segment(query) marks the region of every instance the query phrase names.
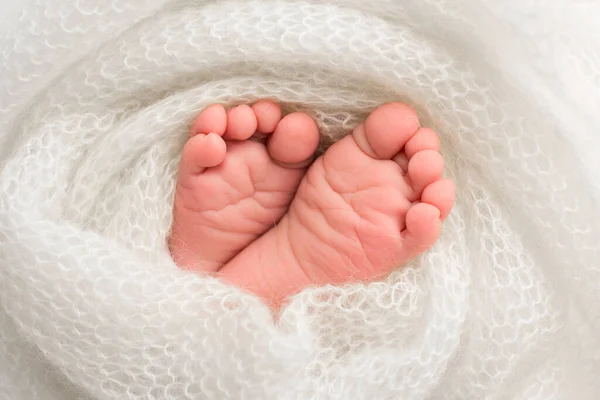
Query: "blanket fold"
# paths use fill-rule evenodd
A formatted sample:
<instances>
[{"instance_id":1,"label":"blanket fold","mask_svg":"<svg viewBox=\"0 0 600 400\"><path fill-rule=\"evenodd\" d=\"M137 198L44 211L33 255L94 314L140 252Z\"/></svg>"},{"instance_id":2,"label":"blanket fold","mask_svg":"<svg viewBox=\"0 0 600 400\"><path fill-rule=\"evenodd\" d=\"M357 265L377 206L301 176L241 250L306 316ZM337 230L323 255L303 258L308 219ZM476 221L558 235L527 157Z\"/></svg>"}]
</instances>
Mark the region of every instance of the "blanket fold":
<instances>
[{"instance_id":1,"label":"blanket fold","mask_svg":"<svg viewBox=\"0 0 600 400\"><path fill-rule=\"evenodd\" d=\"M185 1L181 0L37 0L24 10L16 27L0 37L0 399L545 399L598 399L600 384L600 161L598 157L600 120L599 4L583 1L399 0L294 0ZM380 282L308 289L291 299L276 319L258 299L216 279L177 269L166 247L179 156L194 115L212 102L230 106L262 98L277 99L286 111L306 110L319 122L323 148L340 138L382 102L403 101L418 109L424 124L440 132L448 176L457 181L457 204L435 248Z\"/></svg>"}]
</instances>

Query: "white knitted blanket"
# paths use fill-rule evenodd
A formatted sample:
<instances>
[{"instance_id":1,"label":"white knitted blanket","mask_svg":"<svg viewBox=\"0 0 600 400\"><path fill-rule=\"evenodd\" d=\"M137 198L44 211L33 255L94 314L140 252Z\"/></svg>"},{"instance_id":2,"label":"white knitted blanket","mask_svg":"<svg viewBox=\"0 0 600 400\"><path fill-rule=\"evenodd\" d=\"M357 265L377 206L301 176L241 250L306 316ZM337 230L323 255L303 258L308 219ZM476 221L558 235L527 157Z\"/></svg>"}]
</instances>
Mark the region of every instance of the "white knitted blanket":
<instances>
[{"instance_id":1,"label":"white knitted blanket","mask_svg":"<svg viewBox=\"0 0 600 400\"><path fill-rule=\"evenodd\" d=\"M0 399L467 399L600 399L600 49L600 3L589 0L240 0L236 1L132 0L38 0L0 36ZM276 99L288 110L306 109L319 121L325 145L340 136L380 103L399 99L415 106L426 124L440 132L449 173L458 185L458 203L436 247L412 264L393 273L384 283L310 289L295 297L276 320L257 299L217 280L177 269L166 248L178 157L194 114L210 103L238 104L264 97Z\"/></svg>"}]
</instances>

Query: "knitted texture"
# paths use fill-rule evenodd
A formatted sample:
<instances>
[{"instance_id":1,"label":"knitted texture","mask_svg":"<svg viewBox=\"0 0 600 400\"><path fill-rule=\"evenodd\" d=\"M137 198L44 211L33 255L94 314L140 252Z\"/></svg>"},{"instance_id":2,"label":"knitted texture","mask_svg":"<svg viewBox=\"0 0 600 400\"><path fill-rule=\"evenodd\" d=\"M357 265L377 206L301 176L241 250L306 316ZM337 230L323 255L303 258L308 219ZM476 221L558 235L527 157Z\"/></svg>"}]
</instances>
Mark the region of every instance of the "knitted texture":
<instances>
[{"instance_id":1,"label":"knitted texture","mask_svg":"<svg viewBox=\"0 0 600 400\"><path fill-rule=\"evenodd\" d=\"M0 399L515 399L598 399L600 388L600 162L598 158L600 118L599 4L581 0L314 0L179 1L175 0L36 0L0 39ZM380 282L309 289L294 297L275 319L258 299L212 278L177 269L166 248L179 155L194 117L203 107L216 102L229 106L265 97L280 101L286 111L306 110L319 122L325 149L384 101L404 101L418 109L424 124L440 132L448 174L458 184L457 203L435 248Z\"/></svg>"}]
</instances>

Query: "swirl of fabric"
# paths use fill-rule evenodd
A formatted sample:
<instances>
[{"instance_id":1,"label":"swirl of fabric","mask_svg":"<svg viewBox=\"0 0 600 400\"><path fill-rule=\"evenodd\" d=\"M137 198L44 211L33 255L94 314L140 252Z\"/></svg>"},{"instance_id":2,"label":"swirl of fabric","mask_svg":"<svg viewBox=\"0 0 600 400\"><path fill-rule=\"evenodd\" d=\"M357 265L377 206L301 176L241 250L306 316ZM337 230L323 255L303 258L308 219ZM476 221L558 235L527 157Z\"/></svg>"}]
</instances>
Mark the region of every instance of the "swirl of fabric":
<instances>
[{"instance_id":1,"label":"swirl of fabric","mask_svg":"<svg viewBox=\"0 0 600 400\"><path fill-rule=\"evenodd\" d=\"M0 35L0 399L516 399L597 399L600 392L600 190L600 76L598 3L584 0L337 0L323 1L301 0L34 0ZM278 100L286 112L302 110L316 118L325 146L337 141L383 102L402 101L416 108L422 121L440 134L448 174L457 184L457 202L435 247L380 282L305 289L275 315L257 298L220 280L177 268L167 249L178 161L194 116L208 104L248 104L262 98Z\"/></svg>"}]
</instances>

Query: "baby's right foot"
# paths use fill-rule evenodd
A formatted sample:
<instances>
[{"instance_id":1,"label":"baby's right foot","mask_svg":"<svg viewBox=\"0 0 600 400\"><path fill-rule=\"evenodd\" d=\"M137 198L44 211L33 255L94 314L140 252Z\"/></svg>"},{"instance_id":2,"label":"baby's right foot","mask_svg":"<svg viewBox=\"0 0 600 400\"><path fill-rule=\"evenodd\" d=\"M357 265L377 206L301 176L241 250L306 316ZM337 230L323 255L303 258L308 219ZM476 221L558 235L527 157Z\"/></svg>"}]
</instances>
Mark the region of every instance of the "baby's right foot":
<instances>
[{"instance_id":1,"label":"baby's right foot","mask_svg":"<svg viewBox=\"0 0 600 400\"><path fill-rule=\"evenodd\" d=\"M208 272L215 272L240 251L277 223L285 213L309 164L318 145L319 135L315 122L306 114L294 113L282 118L279 106L269 101L261 101L252 106L238 106L227 113L221 105L214 105L201 112L194 123L190 138L184 147L180 164L174 206L174 219L169 245L174 260L180 267ZM257 135L267 136L267 146L249 138Z\"/></svg>"},{"instance_id":2,"label":"baby's right foot","mask_svg":"<svg viewBox=\"0 0 600 400\"><path fill-rule=\"evenodd\" d=\"M400 104L386 104L376 110L349 135L333 145L312 165L302 181L289 211L277 227L273 228L227 264L219 273L224 280L255 293L275 308L287 297L311 285L340 284L350 281L369 281L380 278L406 263L433 245L440 233L441 222L449 213L454 203L454 185L451 181L442 179L443 159L439 151L440 141L434 130L419 127L418 117L412 109Z\"/></svg>"}]
</instances>

